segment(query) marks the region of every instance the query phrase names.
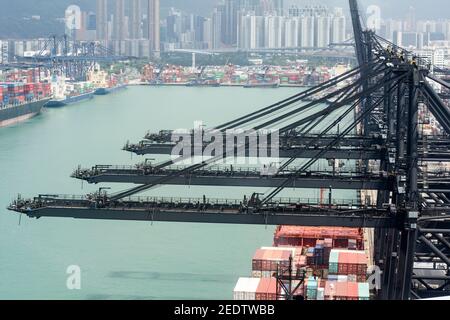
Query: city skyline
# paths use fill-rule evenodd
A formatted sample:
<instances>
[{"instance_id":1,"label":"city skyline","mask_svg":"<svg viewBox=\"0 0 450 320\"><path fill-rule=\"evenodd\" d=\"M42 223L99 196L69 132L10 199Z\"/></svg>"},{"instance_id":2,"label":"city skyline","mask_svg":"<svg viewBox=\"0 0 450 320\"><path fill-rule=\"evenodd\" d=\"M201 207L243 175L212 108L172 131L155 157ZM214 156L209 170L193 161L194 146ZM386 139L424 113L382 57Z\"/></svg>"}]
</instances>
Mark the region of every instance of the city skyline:
<instances>
[{"instance_id":1,"label":"city skyline","mask_svg":"<svg viewBox=\"0 0 450 320\"><path fill-rule=\"evenodd\" d=\"M173 6L167 12L162 13L160 0L95 0L95 11L81 7L81 21L79 29L66 31L70 35L81 41L98 41L118 54L139 57L158 57L163 52L168 52L179 49L188 50L246 50L295 48L299 49L324 48L347 41L352 38L352 26L349 22L349 10L345 7L328 6L321 3L339 3L330 1L322 1L314 5L298 6L299 1L279 0L220 0L208 15L199 15L190 13ZM450 40L450 20L425 20L417 18L417 11L411 6L404 13L405 19L386 18L381 10L380 21L372 26L378 34L398 45L419 50L427 49L431 46L446 46ZM14 52L20 52L40 50L39 45L19 42L18 46L12 45ZM364 17L363 23L368 22L369 17Z\"/></svg>"}]
</instances>

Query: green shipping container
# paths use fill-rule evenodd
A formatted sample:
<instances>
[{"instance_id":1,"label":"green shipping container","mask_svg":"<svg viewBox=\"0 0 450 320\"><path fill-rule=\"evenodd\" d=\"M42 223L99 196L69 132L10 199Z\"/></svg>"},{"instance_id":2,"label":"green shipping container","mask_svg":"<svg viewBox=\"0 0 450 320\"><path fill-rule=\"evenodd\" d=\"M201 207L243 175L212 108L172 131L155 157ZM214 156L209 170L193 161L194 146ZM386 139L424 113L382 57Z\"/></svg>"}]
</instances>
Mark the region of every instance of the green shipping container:
<instances>
[{"instance_id":1,"label":"green shipping container","mask_svg":"<svg viewBox=\"0 0 450 320\"><path fill-rule=\"evenodd\" d=\"M317 289L307 289L307 293L306 295L308 300L316 300L317 296Z\"/></svg>"},{"instance_id":2,"label":"green shipping container","mask_svg":"<svg viewBox=\"0 0 450 320\"><path fill-rule=\"evenodd\" d=\"M338 266L339 252L333 250L330 252L329 263L329 273L332 274L337 274L338 272Z\"/></svg>"},{"instance_id":3,"label":"green shipping container","mask_svg":"<svg viewBox=\"0 0 450 320\"><path fill-rule=\"evenodd\" d=\"M359 300L369 300L370 298L370 291L369 284L367 283L358 283L358 292Z\"/></svg>"}]
</instances>

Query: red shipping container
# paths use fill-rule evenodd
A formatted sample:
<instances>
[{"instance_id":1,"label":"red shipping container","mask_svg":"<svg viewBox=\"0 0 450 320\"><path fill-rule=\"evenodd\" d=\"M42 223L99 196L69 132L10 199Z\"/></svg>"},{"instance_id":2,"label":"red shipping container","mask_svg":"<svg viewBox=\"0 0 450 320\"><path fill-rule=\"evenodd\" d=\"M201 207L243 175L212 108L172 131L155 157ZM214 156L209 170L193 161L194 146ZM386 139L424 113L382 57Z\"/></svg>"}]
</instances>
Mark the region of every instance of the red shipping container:
<instances>
[{"instance_id":1,"label":"red shipping container","mask_svg":"<svg viewBox=\"0 0 450 320\"><path fill-rule=\"evenodd\" d=\"M267 300L277 300L277 282L276 278L269 278L270 280L269 284L267 288Z\"/></svg>"},{"instance_id":2,"label":"red shipping container","mask_svg":"<svg viewBox=\"0 0 450 320\"><path fill-rule=\"evenodd\" d=\"M347 283L345 282L338 282L336 283L335 284L336 290L336 294L335 298L338 300L347 300L348 294L348 290Z\"/></svg>"},{"instance_id":3,"label":"red shipping container","mask_svg":"<svg viewBox=\"0 0 450 320\"><path fill-rule=\"evenodd\" d=\"M355 239L357 242L358 248L362 249L363 243L363 234L362 229L355 228L333 227L312 227L290 226L279 226L275 232L274 241L276 246L288 245L297 246L315 246L317 241L317 240L332 239L334 247L347 248L348 246L348 239Z\"/></svg>"},{"instance_id":4,"label":"red shipping container","mask_svg":"<svg viewBox=\"0 0 450 320\"><path fill-rule=\"evenodd\" d=\"M347 285L347 295L349 299L354 300L358 300L359 296L359 292L358 283L354 282L348 282Z\"/></svg>"},{"instance_id":5,"label":"red shipping container","mask_svg":"<svg viewBox=\"0 0 450 320\"><path fill-rule=\"evenodd\" d=\"M258 287L256 291L256 300L277 300L277 288L276 279L274 278L261 278Z\"/></svg>"},{"instance_id":6,"label":"red shipping container","mask_svg":"<svg viewBox=\"0 0 450 320\"><path fill-rule=\"evenodd\" d=\"M270 278L261 278L261 279L257 288L256 293L256 300L267 300L267 293L270 282Z\"/></svg>"},{"instance_id":7,"label":"red shipping container","mask_svg":"<svg viewBox=\"0 0 450 320\"><path fill-rule=\"evenodd\" d=\"M262 270L262 262L264 254L264 250L258 249L255 254L252 261L252 270Z\"/></svg>"}]
</instances>

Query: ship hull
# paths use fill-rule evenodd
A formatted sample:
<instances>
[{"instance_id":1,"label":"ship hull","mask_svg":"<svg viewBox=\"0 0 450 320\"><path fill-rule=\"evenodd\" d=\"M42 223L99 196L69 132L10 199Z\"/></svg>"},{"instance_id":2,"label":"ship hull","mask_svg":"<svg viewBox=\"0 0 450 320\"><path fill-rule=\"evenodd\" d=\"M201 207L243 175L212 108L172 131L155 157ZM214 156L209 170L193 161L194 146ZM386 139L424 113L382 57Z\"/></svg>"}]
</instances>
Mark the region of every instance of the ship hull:
<instances>
[{"instance_id":1,"label":"ship hull","mask_svg":"<svg viewBox=\"0 0 450 320\"><path fill-rule=\"evenodd\" d=\"M267 84L246 84L245 83L244 88L279 88L280 85L277 83L269 83Z\"/></svg>"},{"instance_id":2,"label":"ship hull","mask_svg":"<svg viewBox=\"0 0 450 320\"><path fill-rule=\"evenodd\" d=\"M12 106L5 108L0 109L0 127L3 127L15 124L24 121L33 117L39 114L44 106L50 99L45 99L39 101L31 102L16 106Z\"/></svg>"},{"instance_id":3,"label":"ship hull","mask_svg":"<svg viewBox=\"0 0 450 320\"><path fill-rule=\"evenodd\" d=\"M109 88L101 88L97 89L94 93L96 95L107 95L115 92L118 91L122 90L126 88L126 85L120 85L120 86Z\"/></svg>"},{"instance_id":4,"label":"ship hull","mask_svg":"<svg viewBox=\"0 0 450 320\"><path fill-rule=\"evenodd\" d=\"M186 87L220 87L220 83L218 84L186 84Z\"/></svg>"},{"instance_id":5,"label":"ship hull","mask_svg":"<svg viewBox=\"0 0 450 320\"><path fill-rule=\"evenodd\" d=\"M88 93L76 96L69 97L63 100L50 100L45 106L45 107L50 108L54 108L61 107L81 102L83 101L92 99L94 94L91 92L92 93Z\"/></svg>"}]
</instances>

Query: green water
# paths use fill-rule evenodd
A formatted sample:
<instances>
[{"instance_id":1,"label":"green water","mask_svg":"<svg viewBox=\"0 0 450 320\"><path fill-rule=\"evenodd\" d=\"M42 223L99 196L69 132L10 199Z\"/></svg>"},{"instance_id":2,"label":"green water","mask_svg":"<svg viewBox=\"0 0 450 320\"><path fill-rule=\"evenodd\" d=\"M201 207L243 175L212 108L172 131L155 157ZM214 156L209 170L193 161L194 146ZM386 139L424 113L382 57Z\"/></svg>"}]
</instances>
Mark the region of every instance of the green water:
<instances>
[{"instance_id":1,"label":"green water","mask_svg":"<svg viewBox=\"0 0 450 320\"><path fill-rule=\"evenodd\" d=\"M120 165L141 162L145 159L120 150L127 140L134 142L140 141L147 130L155 131L171 128L192 128L194 121L201 120L210 127L294 94L299 89L188 88L160 87L132 87L125 91L64 108L47 110L41 115L18 125L0 129L0 299L230 299L238 277L251 275L251 256L259 246L271 246L274 228L260 226L216 225L103 221L92 221L44 218L37 220L19 216L4 209L18 194L29 197L42 193L82 194L94 191L100 186L87 185L68 177L77 166L89 167L98 164ZM151 195L176 196L199 196L240 198L253 190L243 188L195 187L170 186L151 191ZM81 290L68 290L66 286L66 268L72 264L81 267ZM129 187L114 185L111 193Z\"/></svg>"},{"instance_id":2,"label":"green water","mask_svg":"<svg viewBox=\"0 0 450 320\"><path fill-rule=\"evenodd\" d=\"M19 226L19 216L4 209L19 193L28 197L43 193L82 194L96 190L99 186L83 185L69 176L78 165L89 167L96 164L129 164L143 161L145 157L132 156L120 149L128 139L133 142L139 141L148 129L154 131L170 128L192 128L194 120L203 120L206 125L212 126L291 95L296 89L262 90L247 90L239 88L171 88L134 87L114 95L98 97L91 101L59 109L46 110L43 114L19 125L0 129L0 299L226 299L232 298L232 290L238 277L250 275L251 257L257 247L272 244L273 227L187 224L102 221L91 221L43 218L39 220L22 217ZM164 195L236 197L243 193L240 189L210 188L166 187L151 192L155 195ZM66 270L69 265L78 265L81 269L81 290L68 290L66 286ZM126 188L115 185L112 191Z\"/></svg>"}]
</instances>

